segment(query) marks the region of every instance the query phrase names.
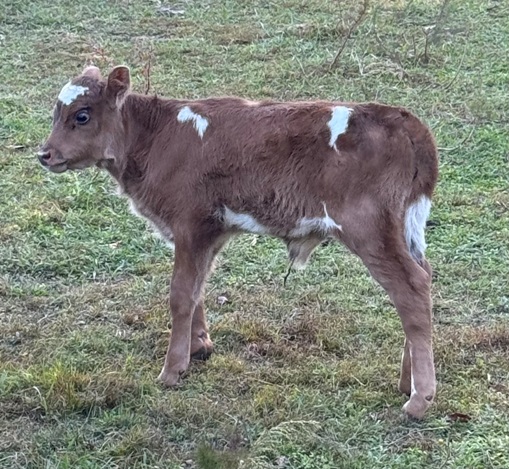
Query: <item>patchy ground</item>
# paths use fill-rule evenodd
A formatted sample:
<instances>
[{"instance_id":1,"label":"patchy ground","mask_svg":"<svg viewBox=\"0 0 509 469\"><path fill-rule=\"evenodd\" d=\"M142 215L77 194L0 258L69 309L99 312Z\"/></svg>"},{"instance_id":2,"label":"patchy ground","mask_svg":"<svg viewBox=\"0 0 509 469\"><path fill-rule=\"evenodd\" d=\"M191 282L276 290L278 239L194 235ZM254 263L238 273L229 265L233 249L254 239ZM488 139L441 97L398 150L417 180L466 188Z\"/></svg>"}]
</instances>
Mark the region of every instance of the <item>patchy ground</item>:
<instances>
[{"instance_id":1,"label":"patchy ground","mask_svg":"<svg viewBox=\"0 0 509 469\"><path fill-rule=\"evenodd\" d=\"M0 12L0 468L290 468L294 469L417 468L509 468L509 93L509 5L501 0L405 1L374 1L351 33L361 7L358 2L317 0L253 1L238 0L176 1L52 1L4 0ZM59 176L47 174L36 164L35 151L50 129L52 104L61 86L91 60L105 69L117 63L131 66L136 89L178 98L233 94L254 98L374 100L408 106L433 127L441 150L441 176L428 233L429 257L435 269L434 295L436 359L439 384L437 400L423 423L403 421L399 410L405 399L396 390L403 331L393 307L356 258L334 244L319 249L305 273L292 273L285 288L286 254L280 242L249 235L239 238L226 249L209 284L207 306L217 352L206 364L194 363L180 390L163 391L155 381L163 360L169 329L167 286L173 255L134 218L106 175L93 170ZM329 65L350 33L334 68Z\"/></svg>"}]
</instances>

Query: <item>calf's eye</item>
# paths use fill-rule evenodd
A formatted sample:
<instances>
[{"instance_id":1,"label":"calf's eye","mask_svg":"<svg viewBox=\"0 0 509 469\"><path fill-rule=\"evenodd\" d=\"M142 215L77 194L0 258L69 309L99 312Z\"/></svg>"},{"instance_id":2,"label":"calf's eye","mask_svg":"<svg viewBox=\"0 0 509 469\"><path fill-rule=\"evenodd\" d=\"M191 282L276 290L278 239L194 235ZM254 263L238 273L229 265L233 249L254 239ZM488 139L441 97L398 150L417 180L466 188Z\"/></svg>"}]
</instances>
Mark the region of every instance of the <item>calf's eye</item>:
<instances>
[{"instance_id":1,"label":"calf's eye","mask_svg":"<svg viewBox=\"0 0 509 469\"><path fill-rule=\"evenodd\" d=\"M89 113L86 111L81 111L77 113L75 118L77 124L82 125L86 124L90 119Z\"/></svg>"}]
</instances>

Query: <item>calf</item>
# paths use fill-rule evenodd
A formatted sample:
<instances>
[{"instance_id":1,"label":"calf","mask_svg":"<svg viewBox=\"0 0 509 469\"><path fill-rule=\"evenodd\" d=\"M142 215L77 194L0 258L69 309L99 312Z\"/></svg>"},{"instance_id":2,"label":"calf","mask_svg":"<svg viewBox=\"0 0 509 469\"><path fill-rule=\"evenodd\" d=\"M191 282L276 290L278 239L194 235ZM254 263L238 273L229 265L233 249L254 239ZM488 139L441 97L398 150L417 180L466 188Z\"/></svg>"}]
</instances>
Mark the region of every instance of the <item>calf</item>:
<instances>
[{"instance_id":1,"label":"calf","mask_svg":"<svg viewBox=\"0 0 509 469\"><path fill-rule=\"evenodd\" d=\"M88 67L61 90L55 107L52 132L38 154L41 165L56 173L97 165L110 173L131 202L134 210L149 221L176 248L170 298L172 333L160 379L167 386L176 385L193 356L206 357L213 351L204 311L203 288L214 258L232 235L247 232L279 237L286 243L292 265L304 266L315 247L327 239L340 241L361 258L370 272L388 293L400 316L405 334L399 389L410 397L403 409L409 415L421 419L435 395L430 287L431 269L425 258L425 226L438 173L437 149L429 129L405 109L381 105L328 102L255 102L232 97L196 100L173 100L130 93L129 69L119 66L104 80L96 67Z\"/></svg>"}]
</instances>

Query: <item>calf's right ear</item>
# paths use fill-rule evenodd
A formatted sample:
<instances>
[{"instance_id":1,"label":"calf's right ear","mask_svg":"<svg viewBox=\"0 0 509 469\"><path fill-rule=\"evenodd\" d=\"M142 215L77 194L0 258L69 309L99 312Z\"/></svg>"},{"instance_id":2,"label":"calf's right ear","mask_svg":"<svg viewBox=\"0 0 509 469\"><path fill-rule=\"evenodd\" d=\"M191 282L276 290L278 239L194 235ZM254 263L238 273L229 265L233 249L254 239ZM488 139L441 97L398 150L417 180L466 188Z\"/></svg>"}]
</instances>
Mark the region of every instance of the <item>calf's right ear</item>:
<instances>
[{"instance_id":1,"label":"calf's right ear","mask_svg":"<svg viewBox=\"0 0 509 469\"><path fill-rule=\"evenodd\" d=\"M86 76L97 80L101 80L101 74L99 68L95 66L91 65L86 67L85 67L82 73L82 76Z\"/></svg>"},{"instance_id":2,"label":"calf's right ear","mask_svg":"<svg viewBox=\"0 0 509 469\"><path fill-rule=\"evenodd\" d=\"M121 107L129 91L130 87L130 72L128 67L124 66L116 66L110 73L108 77L107 84L107 91L110 95L116 99L116 103L119 108Z\"/></svg>"}]
</instances>

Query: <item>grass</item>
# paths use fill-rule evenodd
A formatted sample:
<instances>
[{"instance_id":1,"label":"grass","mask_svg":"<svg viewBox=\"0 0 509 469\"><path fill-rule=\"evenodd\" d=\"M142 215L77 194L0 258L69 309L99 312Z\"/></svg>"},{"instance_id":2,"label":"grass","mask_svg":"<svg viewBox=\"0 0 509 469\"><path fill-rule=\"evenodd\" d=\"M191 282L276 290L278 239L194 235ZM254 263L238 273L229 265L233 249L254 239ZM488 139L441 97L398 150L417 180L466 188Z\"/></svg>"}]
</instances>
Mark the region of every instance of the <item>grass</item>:
<instances>
[{"instance_id":1,"label":"grass","mask_svg":"<svg viewBox=\"0 0 509 469\"><path fill-rule=\"evenodd\" d=\"M509 468L509 184L508 5L498 0L406 1L374 1L332 70L328 68L359 10L358 2L217 0L164 2L133 0L72 2L68 0L3 0L0 17L0 468L267 468ZM285 288L286 254L278 241L251 236L239 237L226 249L208 286L207 306L216 353L206 364L194 363L179 390L162 390L155 381L165 353L169 326L167 287L173 255L134 218L106 175L93 170L56 177L40 170L33 154L50 129L52 104L61 86L91 60L104 69L123 62L131 67L136 90L146 90L146 62L151 61L151 92L180 98L232 94L253 98L375 100L409 107L432 126L441 149L441 175L428 232L429 258L435 269L434 297L436 362L439 384L437 400L423 423L405 421L399 412L404 400L396 391L402 333L394 308L357 259L335 244L319 249L305 273L292 273Z\"/></svg>"}]
</instances>

